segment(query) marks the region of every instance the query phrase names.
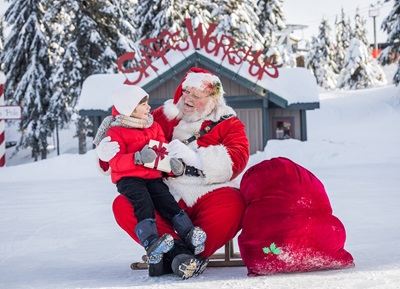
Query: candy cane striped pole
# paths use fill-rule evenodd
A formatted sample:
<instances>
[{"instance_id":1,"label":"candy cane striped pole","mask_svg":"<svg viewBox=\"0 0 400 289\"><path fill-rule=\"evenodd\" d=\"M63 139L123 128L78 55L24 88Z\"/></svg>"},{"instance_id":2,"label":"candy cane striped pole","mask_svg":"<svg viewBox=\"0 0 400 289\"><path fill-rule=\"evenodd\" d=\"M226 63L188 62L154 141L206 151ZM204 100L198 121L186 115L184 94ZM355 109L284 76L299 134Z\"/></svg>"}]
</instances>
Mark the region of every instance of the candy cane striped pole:
<instances>
[{"instance_id":1,"label":"candy cane striped pole","mask_svg":"<svg viewBox=\"0 0 400 289\"><path fill-rule=\"evenodd\" d=\"M5 166L6 158L5 136L5 120L0 120L0 167L4 167ZM4 73L0 71L0 105L4 105L4 88L5 78Z\"/></svg>"}]
</instances>

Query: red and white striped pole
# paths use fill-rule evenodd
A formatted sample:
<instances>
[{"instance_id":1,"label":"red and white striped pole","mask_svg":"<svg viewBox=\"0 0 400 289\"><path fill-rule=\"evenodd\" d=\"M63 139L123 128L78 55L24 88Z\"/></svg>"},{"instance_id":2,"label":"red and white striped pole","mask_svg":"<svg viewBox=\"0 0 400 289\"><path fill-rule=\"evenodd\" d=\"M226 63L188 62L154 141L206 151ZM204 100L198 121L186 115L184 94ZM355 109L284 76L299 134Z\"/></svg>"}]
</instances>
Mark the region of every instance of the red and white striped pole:
<instances>
[{"instance_id":1,"label":"red and white striped pole","mask_svg":"<svg viewBox=\"0 0 400 289\"><path fill-rule=\"evenodd\" d=\"M0 120L0 167L4 167L5 165L6 159L6 155L5 136L5 120L1 119ZM4 89L5 77L4 73L0 71L0 105L4 105Z\"/></svg>"}]
</instances>

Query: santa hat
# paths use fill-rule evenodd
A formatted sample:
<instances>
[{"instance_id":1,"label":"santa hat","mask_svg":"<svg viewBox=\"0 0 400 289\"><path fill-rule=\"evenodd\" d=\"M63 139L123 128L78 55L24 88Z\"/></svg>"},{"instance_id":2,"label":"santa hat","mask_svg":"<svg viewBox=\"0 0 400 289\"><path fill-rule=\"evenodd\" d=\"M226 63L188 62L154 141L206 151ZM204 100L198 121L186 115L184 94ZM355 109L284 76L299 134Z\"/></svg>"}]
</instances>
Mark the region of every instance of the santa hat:
<instances>
[{"instance_id":1,"label":"santa hat","mask_svg":"<svg viewBox=\"0 0 400 289\"><path fill-rule=\"evenodd\" d=\"M220 79L215 75L209 71L201 68L193 67L186 74L182 81L177 88L174 95L174 99L173 103L177 104L182 95L183 88L188 87L192 87L201 90L209 90L211 95L212 95L222 101L224 92L222 86Z\"/></svg>"},{"instance_id":2,"label":"santa hat","mask_svg":"<svg viewBox=\"0 0 400 289\"><path fill-rule=\"evenodd\" d=\"M126 116L130 116L141 100L145 97L149 97L148 93L138 86L124 84L112 93L112 100L114 108L121 114Z\"/></svg>"}]
</instances>

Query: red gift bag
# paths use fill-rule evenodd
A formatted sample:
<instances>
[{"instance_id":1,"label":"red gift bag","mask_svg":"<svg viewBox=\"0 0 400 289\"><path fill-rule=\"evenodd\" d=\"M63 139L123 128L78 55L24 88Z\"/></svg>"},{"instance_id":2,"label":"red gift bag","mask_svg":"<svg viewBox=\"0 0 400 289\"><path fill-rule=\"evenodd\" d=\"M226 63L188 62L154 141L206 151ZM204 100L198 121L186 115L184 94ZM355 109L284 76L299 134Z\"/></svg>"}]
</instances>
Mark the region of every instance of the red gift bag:
<instances>
[{"instance_id":1,"label":"red gift bag","mask_svg":"<svg viewBox=\"0 0 400 289\"><path fill-rule=\"evenodd\" d=\"M280 157L264 161L250 168L243 176L241 181L240 190L245 199L246 209L242 224L242 231L238 238L239 249L243 260L247 267L249 276L263 275L287 272L301 272L326 269L334 269L354 267L353 257L344 248L346 237L345 228L339 219L333 215L331 206L323 185L311 172L290 160Z\"/></svg>"}]
</instances>

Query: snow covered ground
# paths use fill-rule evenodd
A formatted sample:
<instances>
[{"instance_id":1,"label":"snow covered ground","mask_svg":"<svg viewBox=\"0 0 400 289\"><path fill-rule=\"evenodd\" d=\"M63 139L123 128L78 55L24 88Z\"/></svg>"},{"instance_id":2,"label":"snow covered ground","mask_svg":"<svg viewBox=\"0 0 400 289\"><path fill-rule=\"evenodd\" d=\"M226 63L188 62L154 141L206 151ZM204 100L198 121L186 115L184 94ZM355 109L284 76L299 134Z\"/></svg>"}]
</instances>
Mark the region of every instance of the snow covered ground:
<instances>
[{"instance_id":1,"label":"snow covered ground","mask_svg":"<svg viewBox=\"0 0 400 289\"><path fill-rule=\"evenodd\" d=\"M44 289L69 288L224 288L281 289L341 288L364 289L369 288L400 289L400 128L400 87L389 85L365 90L321 93L321 109L308 112L308 142L302 142L294 140L270 141L263 152L259 152L251 156L249 166L276 156L284 156L289 158L312 171L324 184L331 201L334 213L345 225L347 233L346 249L354 256L356 266L350 269L253 277L247 277L246 267L226 268L209 268L199 277L183 281L172 275L151 279L145 270L133 272L129 267L131 262L140 260L144 250L116 225L111 210L111 204L117 193L109 178L99 174L94 164L95 156L93 149L85 155L77 155L78 141L73 136L73 129L61 132L60 157L53 149L49 155L49 159L33 163L29 156L29 151L22 151L12 158L13 148L7 149L7 166L0 170L0 288L15 289L25 288ZM9 127L5 140L13 140L14 134Z\"/></svg>"}]
</instances>

